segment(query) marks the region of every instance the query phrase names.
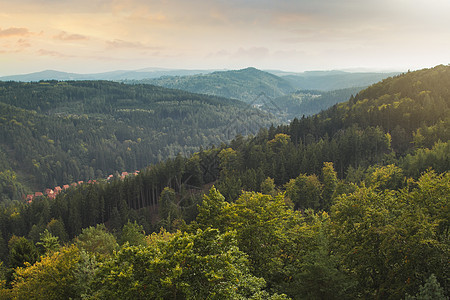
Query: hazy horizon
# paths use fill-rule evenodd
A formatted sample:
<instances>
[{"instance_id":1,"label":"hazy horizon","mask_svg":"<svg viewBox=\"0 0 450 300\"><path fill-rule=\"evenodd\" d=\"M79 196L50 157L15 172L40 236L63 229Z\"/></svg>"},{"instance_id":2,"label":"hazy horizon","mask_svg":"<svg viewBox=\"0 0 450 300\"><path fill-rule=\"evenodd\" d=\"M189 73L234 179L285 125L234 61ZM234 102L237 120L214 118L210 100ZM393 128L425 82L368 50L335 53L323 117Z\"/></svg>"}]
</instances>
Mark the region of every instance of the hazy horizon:
<instances>
[{"instance_id":1,"label":"hazy horizon","mask_svg":"<svg viewBox=\"0 0 450 300\"><path fill-rule=\"evenodd\" d=\"M4 75L0 75L0 77L23 76L31 74L49 72L58 72L70 74L83 75L91 75L104 74L118 72L133 72L172 71L197 71L206 72L227 71L231 71L240 70L248 68L257 68L252 66L248 66L240 69L185 69L153 67L148 67L140 69L116 69L100 71L82 72L74 72L56 69L44 69L31 72L20 73ZM394 73L398 72L401 73L409 70L403 69L388 69L366 68L360 67L362 68L353 68L312 70L297 71L289 71L278 69L260 69L261 71L277 73L295 74L299 74L311 72L336 72L334 71L353 73ZM429 67L431 68L435 66Z\"/></svg>"},{"instance_id":2,"label":"hazy horizon","mask_svg":"<svg viewBox=\"0 0 450 300\"><path fill-rule=\"evenodd\" d=\"M19 0L15 2L0 0L0 76L25 74L47 70L84 74L100 73L118 70L135 70L152 67L157 68L197 70L229 70L253 67L263 70L280 70L288 72L300 72L316 70L356 70L401 71L421 69L449 63L450 43L450 19L446 16L450 8L450 2L443 0L399 0L395 1L377 0L357 1L353 0L287 1L250 0L214 1L197 0L191 1L98 0L88 1Z\"/></svg>"}]
</instances>

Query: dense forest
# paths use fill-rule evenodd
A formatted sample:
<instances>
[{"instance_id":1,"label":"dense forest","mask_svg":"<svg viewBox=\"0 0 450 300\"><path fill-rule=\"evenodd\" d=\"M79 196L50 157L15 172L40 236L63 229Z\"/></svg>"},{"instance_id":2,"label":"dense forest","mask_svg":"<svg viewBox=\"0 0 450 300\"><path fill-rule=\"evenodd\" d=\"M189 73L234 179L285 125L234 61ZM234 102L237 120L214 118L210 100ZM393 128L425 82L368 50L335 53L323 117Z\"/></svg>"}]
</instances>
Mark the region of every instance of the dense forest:
<instances>
[{"instance_id":1,"label":"dense forest","mask_svg":"<svg viewBox=\"0 0 450 300\"><path fill-rule=\"evenodd\" d=\"M450 134L450 66L438 66L389 78L360 92L346 102L338 104L314 116L295 119L288 125L273 126L246 137L239 135L229 143L205 148L189 156L179 155L143 169L138 175L83 184L65 190L52 199L44 197L34 199L30 204L16 201L4 206L0 213L0 253L3 263L1 296L7 299L37 298L56 299L66 298L119 299L429 299L448 299L450 282L449 256Z\"/></svg>"},{"instance_id":2,"label":"dense forest","mask_svg":"<svg viewBox=\"0 0 450 300\"><path fill-rule=\"evenodd\" d=\"M352 73L337 71L309 72L287 75L282 72L278 75L252 68L247 68L242 70L226 71L219 71L207 74L202 74L187 76L165 76L160 78L148 79L137 81L123 81L129 83L149 83L169 88L174 88L192 92L212 95L241 100L272 114L283 123L289 122L295 118L303 115L308 116L318 113L322 110L326 109L337 103L344 102L364 88L380 80L396 73Z\"/></svg>"},{"instance_id":3,"label":"dense forest","mask_svg":"<svg viewBox=\"0 0 450 300\"><path fill-rule=\"evenodd\" d=\"M75 182L105 177L116 172L133 171L181 153L185 155L198 151L199 147L207 147L229 141L237 134L247 134L254 133L262 126L269 126L276 119L239 101L167 89L149 85L127 85L104 81L76 81L68 82L46 81L35 83L0 82L0 192L2 199L20 199L25 190L37 191Z\"/></svg>"},{"instance_id":4,"label":"dense forest","mask_svg":"<svg viewBox=\"0 0 450 300\"><path fill-rule=\"evenodd\" d=\"M135 82L144 83L148 83L169 88L173 88L198 93L220 96L228 98L237 99L249 103L254 103L260 94L265 94L273 98L285 95L295 91L291 84L285 80L275 75L253 68L246 68L246 69L227 71L219 71L207 74L202 74L186 76L164 76L160 78L152 79L146 79ZM132 83L136 81L129 81Z\"/></svg>"},{"instance_id":5,"label":"dense forest","mask_svg":"<svg viewBox=\"0 0 450 300\"><path fill-rule=\"evenodd\" d=\"M382 73L360 72L347 72L334 70L336 71L307 71L302 73L286 74L279 74L280 77L290 83L295 89L302 90L316 90L329 91L364 86L368 86L391 76L399 75L399 72Z\"/></svg>"},{"instance_id":6,"label":"dense forest","mask_svg":"<svg viewBox=\"0 0 450 300\"><path fill-rule=\"evenodd\" d=\"M351 95L355 95L364 88L359 87L352 88L348 88L330 91L306 90L299 90L290 94L272 99L267 99L260 105L261 109L272 114L286 123L286 121L290 121L300 116L311 116L331 107L335 104L343 102L349 99Z\"/></svg>"}]
</instances>

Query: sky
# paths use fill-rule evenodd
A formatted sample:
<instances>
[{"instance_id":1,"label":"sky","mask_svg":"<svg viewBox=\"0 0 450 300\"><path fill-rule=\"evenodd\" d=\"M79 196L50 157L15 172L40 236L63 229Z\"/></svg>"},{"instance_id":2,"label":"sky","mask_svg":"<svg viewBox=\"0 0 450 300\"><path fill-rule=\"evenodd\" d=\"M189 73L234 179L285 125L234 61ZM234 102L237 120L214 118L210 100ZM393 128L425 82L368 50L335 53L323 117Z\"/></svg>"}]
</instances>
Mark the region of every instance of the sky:
<instances>
[{"instance_id":1,"label":"sky","mask_svg":"<svg viewBox=\"0 0 450 300\"><path fill-rule=\"evenodd\" d=\"M0 0L0 76L29 73L50 69L78 73L92 73L119 70L133 70L153 67L183 69L239 69L252 66L256 68L300 72L310 70L408 70L412 70L450 63L450 1L444 0L216 0L16 0Z\"/></svg>"}]
</instances>

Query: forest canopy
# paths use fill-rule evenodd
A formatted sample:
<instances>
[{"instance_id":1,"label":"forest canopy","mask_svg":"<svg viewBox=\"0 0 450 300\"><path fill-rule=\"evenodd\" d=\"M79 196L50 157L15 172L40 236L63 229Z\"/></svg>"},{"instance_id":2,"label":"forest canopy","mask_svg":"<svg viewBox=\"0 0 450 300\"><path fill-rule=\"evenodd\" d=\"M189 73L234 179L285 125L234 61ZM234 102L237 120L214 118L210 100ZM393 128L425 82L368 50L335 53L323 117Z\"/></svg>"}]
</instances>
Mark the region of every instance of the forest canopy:
<instances>
[{"instance_id":1,"label":"forest canopy","mask_svg":"<svg viewBox=\"0 0 450 300\"><path fill-rule=\"evenodd\" d=\"M137 175L82 184L64 190L54 198L38 197L30 203L14 201L0 209L0 253L3 263L1 295L6 298L41 297L46 294L47 299L74 298L110 299L149 298L204 299L449 299L449 277L450 163L449 139L450 103L450 66L440 66L389 78L314 116L295 119L288 125L272 126L249 136L237 135L231 142L202 149L188 156L178 155L145 168ZM5 173L5 178L14 177L13 173Z\"/></svg>"},{"instance_id":2,"label":"forest canopy","mask_svg":"<svg viewBox=\"0 0 450 300\"><path fill-rule=\"evenodd\" d=\"M0 82L0 185L4 188L0 192L4 199L20 199L24 190L38 191L74 182L105 178L109 175L118 172L139 170L149 165L180 154L187 155L197 151L201 147L207 147L229 141L238 134L246 134L256 133L261 126L268 126L275 121L272 117L239 101L210 96L195 94L148 85L128 85L104 81L75 81L69 82L44 81L32 83Z\"/></svg>"}]
</instances>

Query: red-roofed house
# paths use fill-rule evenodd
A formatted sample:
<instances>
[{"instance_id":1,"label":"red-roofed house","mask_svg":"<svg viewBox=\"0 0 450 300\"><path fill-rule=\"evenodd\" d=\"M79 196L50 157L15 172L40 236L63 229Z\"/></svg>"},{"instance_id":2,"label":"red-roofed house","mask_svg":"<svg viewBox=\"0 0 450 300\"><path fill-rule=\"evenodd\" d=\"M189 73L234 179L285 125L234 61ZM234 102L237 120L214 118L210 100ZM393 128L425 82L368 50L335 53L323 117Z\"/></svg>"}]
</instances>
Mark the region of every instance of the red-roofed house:
<instances>
[{"instance_id":1,"label":"red-roofed house","mask_svg":"<svg viewBox=\"0 0 450 300\"><path fill-rule=\"evenodd\" d=\"M41 192L35 192L35 197L39 197L43 196L43 193Z\"/></svg>"},{"instance_id":2,"label":"red-roofed house","mask_svg":"<svg viewBox=\"0 0 450 300\"><path fill-rule=\"evenodd\" d=\"M62 191L61 187L59 186L55 187L54 190L55 194L57 194Z\"/></svg>"},{"instance_id":3,"label":"red-roofed house","mask_svg":"<svg viewBox=\"0 0 450 300\"><path fill-rule=\"evenodd\" d=\"M64 190L69 188L69 185L65 184L67 185L63 185L63 188Z\"/></svg>"},{"instance_id":4,"label":"red-roofed house","mask_svg":"<svg viewBox=\"0 0 450 300\"><path fill-rule=\"evenodd\" d=\"M32 194L28 194L26 197L27 203L31 203L34 197L34 195Z\"/></svg>"}]
</instances>

